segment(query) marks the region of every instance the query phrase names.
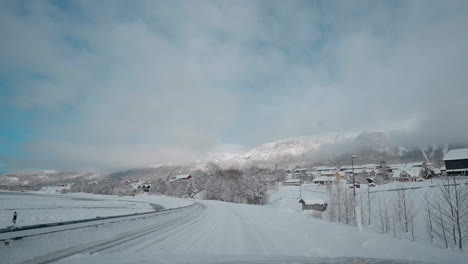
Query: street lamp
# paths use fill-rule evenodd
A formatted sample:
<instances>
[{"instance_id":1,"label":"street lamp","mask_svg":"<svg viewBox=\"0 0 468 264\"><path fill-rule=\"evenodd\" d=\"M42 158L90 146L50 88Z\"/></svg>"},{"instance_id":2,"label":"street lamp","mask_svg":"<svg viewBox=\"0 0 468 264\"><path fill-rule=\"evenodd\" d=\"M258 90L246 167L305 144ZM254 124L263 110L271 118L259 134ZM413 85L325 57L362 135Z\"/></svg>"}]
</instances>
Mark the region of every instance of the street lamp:
<instances>
[{"instance_id":1,"label":"street lamp","mask_svg":"<svg viewBox=\"0 0 468 264\"><path fill-rule=\"evenodd\" d=\"M353 191L354 197L353 201L354 211L354 219L359 229L359 231L362 231L360 211L357 209L356 196L356 187L355 183L354 166L354 159L357 158L357 155L352 155L352 167L353 185Z\"/></svg>"},{"instance_id":2,"label":"street lamp","mask_svg":"<svg viewBox=\"0 0 468 264\"><path fill-rule=\"evenodd\" d=\"M357 158L357 155L353 155L352 158L352 169L353 185L353 193L355 198L356 194L356 190L355 192L356 187L355 182L354 167L354 159Z\"/></svg>"}]
</instances>

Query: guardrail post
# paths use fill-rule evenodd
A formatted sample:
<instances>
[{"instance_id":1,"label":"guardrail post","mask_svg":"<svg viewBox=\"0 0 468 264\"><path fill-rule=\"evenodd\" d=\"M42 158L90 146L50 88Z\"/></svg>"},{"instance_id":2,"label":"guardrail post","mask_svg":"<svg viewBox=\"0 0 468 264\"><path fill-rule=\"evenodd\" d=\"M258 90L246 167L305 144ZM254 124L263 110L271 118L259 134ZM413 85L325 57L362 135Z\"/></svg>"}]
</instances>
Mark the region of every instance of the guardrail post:
<instances>
[{"instance_id":1,"label":"guardrail post","mask_svg":"<svg viewBox=\"0 0 468 264\"><path fill-rule=\"evenodd\" d=\"M13 216L12 223L15 224L16 224L17 219L17 215L18 215L16 211L15 211Z\"/></svg>"}]
</instances>

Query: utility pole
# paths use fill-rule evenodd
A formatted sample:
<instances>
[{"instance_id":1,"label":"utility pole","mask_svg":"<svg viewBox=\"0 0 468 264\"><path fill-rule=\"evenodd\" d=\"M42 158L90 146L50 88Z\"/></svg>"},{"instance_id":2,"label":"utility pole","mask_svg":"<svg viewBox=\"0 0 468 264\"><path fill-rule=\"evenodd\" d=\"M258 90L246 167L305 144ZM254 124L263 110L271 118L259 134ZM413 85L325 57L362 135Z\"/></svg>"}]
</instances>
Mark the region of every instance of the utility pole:
<instances>
[{"instance_id":1,"label":"utility pole","mask_svg":"<svg viewBox=\"0 0 468 264\"><path fill-rule=\"evenodd\" d=\"M360 210L358 210L356 200L356 186L355 182L354 165L354 159L357 158L357 155L352 155L352 167L353 185L353 199L354 215L354 219L355 223L357 226L359 231L361 232L362 230L361 219Z\"/></svg>"},{"instance_id":2,"label":"utility pole","mask_svg":"<svg viewBox=\"0 0 468 264\"><path fill-rule=\"evenodd\" d=\"M352 170L353 186L353 192L355 198L356 195L356 193L355 188L356 190L355 182L354 167L354 162L353 162L356 157L357 159L357 155L353 155L352 158Z\"/></svg>"}]
</instances>

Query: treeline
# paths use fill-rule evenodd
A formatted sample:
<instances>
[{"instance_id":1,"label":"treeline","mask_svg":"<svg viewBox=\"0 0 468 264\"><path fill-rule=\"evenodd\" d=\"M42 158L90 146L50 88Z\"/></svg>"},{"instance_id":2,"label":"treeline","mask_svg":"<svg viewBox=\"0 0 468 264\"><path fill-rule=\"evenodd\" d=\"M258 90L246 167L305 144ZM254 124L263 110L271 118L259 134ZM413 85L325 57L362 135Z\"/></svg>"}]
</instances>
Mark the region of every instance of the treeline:
<instances>
[{"instance_id":1,"label":"treeline","mask_svg":"<svg viewBox=\"0 0 468 264\"><path fill-rule=\"evenodd\" d=\"M182 180L170 181L161 178L155 179L146 179L145 182L151 185L150 192L151 193L188 198L195 198L211 200L217 200L236 203L259 204L263 204L267 202L267 192L270 186L275 186L276 182L285 180L286 172L282 170L272 170L255 167L251 167L246 169L223 169L213 165L205 170L196 170L191 173L192 178L188 180ZM144 191L141 189L136 189L129 186L122 186L123 178L113 178L106 181L94 182L79 182L70 187L70 192L84 192L98 194L131 195Z\"/></svg>"},{"instance_id":2,"label":"treeline","mask_svg":"<svg viewBox=\"0 0 468 264\"><path fill-rule=\"evenodd\" d=\"M69 190L65 189L61 189L61 193L74 192L81 192L97 194L112 195L134 195L138 193L143 191L142 190L134 189L129 186L122 186L121 182L117 180L112 181L96 181L90 182L86 181L82 181L75 183L71 186Z\"/></svg>"},{"instance_id":3,"label":"treeline","mask_svg":"<svg viewBox=\"0 0 468 264\"><path fill-rule=\"evenodd\" d=\"M179 197L196 197L201 199L216 200L238 203L259 204L264 204L267 200L267 191L270 186L274 186L276 182L284 180L286 176L285 172L281 170L271 170L254 167L246 169L223 169L215 167L210 170L204 171L199 170L192 172L192 180L166 181L162 179L156 180L152 185L151 192Z\"/></svg>"}]
</instances>

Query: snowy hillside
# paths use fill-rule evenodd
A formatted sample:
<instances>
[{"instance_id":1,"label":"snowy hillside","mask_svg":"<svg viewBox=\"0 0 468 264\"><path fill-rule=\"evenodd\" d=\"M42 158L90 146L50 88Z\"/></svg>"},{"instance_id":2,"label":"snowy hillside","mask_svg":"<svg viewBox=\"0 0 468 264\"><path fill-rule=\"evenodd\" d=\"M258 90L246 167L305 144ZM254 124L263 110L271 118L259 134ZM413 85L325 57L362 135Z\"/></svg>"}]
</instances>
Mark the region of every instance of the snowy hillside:
<instances>
[{"instance_id":1,"label":"snowy hillside","mask_svg":"<svg viewBox=\"0 0 468 264\"><path fill-rule=\"evenodd\" d=\"M404 145L398 144L396 140L392 138L391 134L382 132L350 132L352 133L332 134L320 136L308 136L293 138L267 143L257 147L233 159L240 165L251 165L264 166L272 168L285 168L297 165L304 166L312 164L323 163L339 165L349 163L349 153L359 154L359 159L368 163L384 160L388 162L409 162L418 160L435 161L441 161L443 156L447 150L457 146L446 145L442 146L432 145L428 146L410 145Z\"/></svg>"},{"instance_id":2,"label":"snowy hillside","mask_svg":"<svg viewBox=\"0 0 468 264\"><path fill-rule=\"evenodd\" d=\"M309 136L286 139L274 142L267 143L255 148L236 158L238 161L264 162L275 163L296 158L300 158L305 155L317 152L327 145L337 144L351 141L356 137L356 133L351 133L347 134L332 134L321 137L313 136Z\"/></svg>"},{"instance_id":3,"label":"snowy hillside","mask_svg":"<svg viewBox=\"0 0 468 264\"><path fill-rule=\"evenodd\" d=\"M8 173L0 175L0 185L7 186L21 186L28 187L26 186L45 185L52 185L70 183L81 179L92 180L96 180L103 176L99 173L87 171L67 172L62 172L51 170L37 170L35 171L21 171Z\"/></svg>"}]
</instances>

